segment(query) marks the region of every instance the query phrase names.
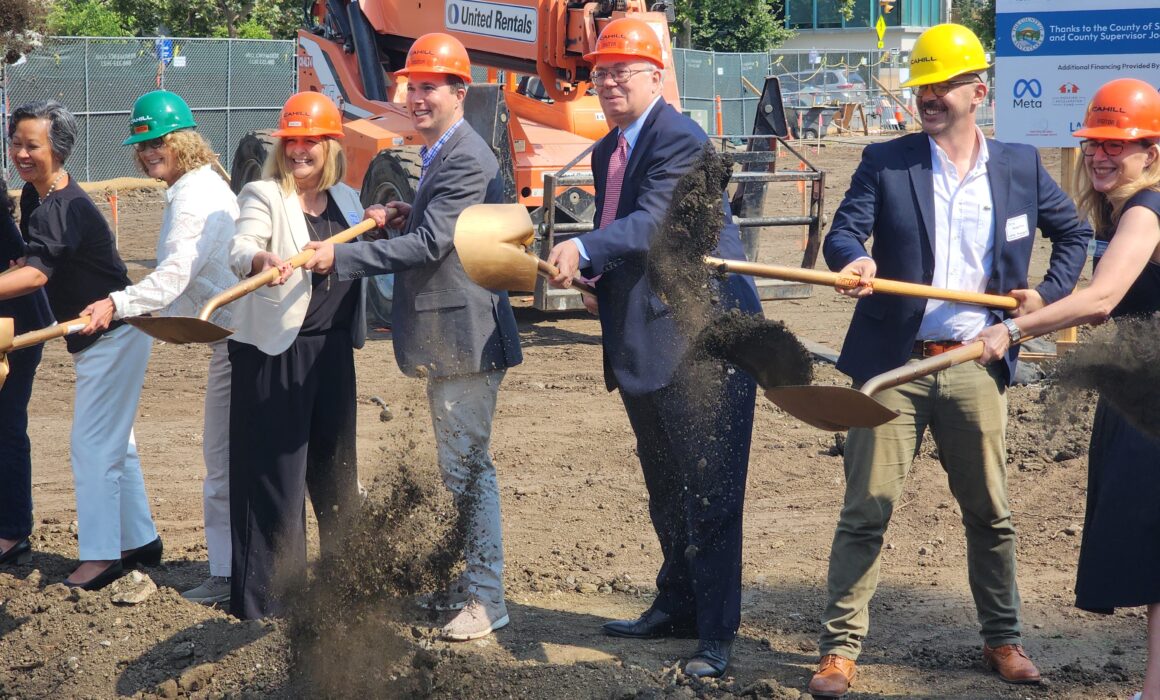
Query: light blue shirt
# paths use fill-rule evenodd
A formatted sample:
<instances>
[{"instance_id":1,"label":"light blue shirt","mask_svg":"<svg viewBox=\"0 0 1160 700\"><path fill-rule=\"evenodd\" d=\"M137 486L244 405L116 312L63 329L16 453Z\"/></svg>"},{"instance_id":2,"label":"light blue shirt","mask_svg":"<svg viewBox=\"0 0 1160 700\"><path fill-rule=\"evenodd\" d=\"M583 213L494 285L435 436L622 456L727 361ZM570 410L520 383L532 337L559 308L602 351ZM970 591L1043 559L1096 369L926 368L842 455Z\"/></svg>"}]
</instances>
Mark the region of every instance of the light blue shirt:
<instances>
[{"instance_id":1,"label":"light blue shirt","mask_svg":"<svg viewBox=\"0 0 1160 700\"><path fill-rule=\"evenodd\" d=\"M627 147L627 159L631 159L631 155L645 122L661 97L659 94L650 104L643 114L626 128L620 131L626 141ZM589 258L582 240L582 235L572 239L576 244L583 261L588 262ZM605 206L616 206L617 203L605 202Z\"/></svg>"}]
</instances>

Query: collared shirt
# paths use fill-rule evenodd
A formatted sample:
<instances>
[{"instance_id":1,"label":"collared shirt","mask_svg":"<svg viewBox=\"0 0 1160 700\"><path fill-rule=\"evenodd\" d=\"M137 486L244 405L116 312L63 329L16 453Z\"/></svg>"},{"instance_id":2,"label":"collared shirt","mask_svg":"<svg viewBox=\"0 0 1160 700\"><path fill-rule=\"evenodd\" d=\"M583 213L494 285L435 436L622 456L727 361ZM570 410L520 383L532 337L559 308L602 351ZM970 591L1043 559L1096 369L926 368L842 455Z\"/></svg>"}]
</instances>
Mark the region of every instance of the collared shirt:
<instances>
[{"instance_id":1,"label":"collared shirt","mask_svg":"<svg viewBox=\"0 0 1160 700\"><path fill-rule=\"evenodd\" d=\"M433 145L421 147L419 153L421 160L421 173L420 182L429 167L434 161L443 146L464 122L463 117L449 127L439 138Z\"/></svg>"},{"instance_id":2,"label":"collared shirt","mask_svg":"<svg viewBox=\"0 0 1160 700\"><path fill-rule=\"evenodd\" d=\"M228 256L238 214L237 200L226 183L208 164L185 174L166 190L167 205L163 216L157 247L155 269L138 283L110 294L116 308L114 318L119 319L154 312L164 316L197 316L208 300L238 282L229 265ZM231 315L229 306L216 310L212 317L214 323L229 327Z\"/></svg>"},{"instance_id":3,"label":"collared shirt","mask_svg":"<svg viewBox=\"0 0 1160 700\"><path fill-rule=\"evenodd\" d=\"M626 164L631 158L632 152L643 128L643 126L648 116L661 98L661 95L657 95L653 100L645 111L632 123L627 127L619 131L625 139L627 145ZM577 246L582 260L587 261L589 260L585 247L581 239L583 237L578 237L573 239ZM604 202L604 206L616 206L617 203Z\"/></svg>"},{"instance_id":4,"label":"collared shirt","mask_svg":"<svg viewBox=\"0 0 1160 700\"><path fill-rule=\"evenodd\" d=\"M992 273L995 241L993 202L987 171L989 153L983 133L975 127L979 150L975 163L961 180L957 169L944 150L931 138L933 192L935 225L930 243L934 254L933 287L973 292L985 292ZM989 311L979 306L929 299L917 336L918 340L964 340L974 337L989 324Z\"/></svg>"}]
</instances>

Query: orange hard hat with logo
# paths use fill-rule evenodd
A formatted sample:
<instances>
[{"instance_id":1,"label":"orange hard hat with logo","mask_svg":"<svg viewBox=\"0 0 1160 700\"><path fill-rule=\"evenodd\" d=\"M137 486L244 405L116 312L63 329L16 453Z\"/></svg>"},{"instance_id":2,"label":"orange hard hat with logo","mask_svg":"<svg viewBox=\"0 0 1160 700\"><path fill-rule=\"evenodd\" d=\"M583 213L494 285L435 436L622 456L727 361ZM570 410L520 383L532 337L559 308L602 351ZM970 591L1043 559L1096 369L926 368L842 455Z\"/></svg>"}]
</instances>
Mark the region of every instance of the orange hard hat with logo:
<instances>
[{"instance_id":1,"label":"orange hard hat with logo","mask_svg":"<svg viewBox=\"0 0 1160 700\"><path fill-rule=\"evenodd\" d=\"M1082 128L1072 132L1074 136L1083 138L1136 140L1160 137L1160 92L1157 88L1142 80L1131 78L1122 78L1108 82L1097 90L1087 108Z\"/></svg>"},{"instance_id":2,"label":"orange hard hat with logo","mask_svg":"<svg viewBox=\"0 0 1160 700\"><path fill-rule=\"evenodd\" d=\"M272 135L278 137L329 136L338 138L343 136L341 113L332 100L318 92L307 91L294 94L288 98L283 107L278 128Z\"/></svg>"},{"instance_id":3,"label":"orange hard hat with logo","mask_svg":"<svg viewBox=\"0 0 1160 700\"><path fill-rule=\"evenodd\" d=\"M417 73L445 74L458 76L466 83L472 82L470 61L466 49L460 41L451 35L443 33L428 33L417 38L408 52L405 65L402 69L395 71L395 74L404 76Z\"/></svg>"},{"instance_id":4,"label":"orange hard hat with logo","mask_svg":"<svg viewBox=\"0 0 1160 700\"><path fill-rule=\"evenodd\" d=\"M664 68L664 51L657 34L645 21L630 17L624 17L609 22L600 34L596 44L596 50L583 56L586 60L594 64L601 60L624 61L643 59L648 61L660 68Z\"/></svg>"}]
</instances>

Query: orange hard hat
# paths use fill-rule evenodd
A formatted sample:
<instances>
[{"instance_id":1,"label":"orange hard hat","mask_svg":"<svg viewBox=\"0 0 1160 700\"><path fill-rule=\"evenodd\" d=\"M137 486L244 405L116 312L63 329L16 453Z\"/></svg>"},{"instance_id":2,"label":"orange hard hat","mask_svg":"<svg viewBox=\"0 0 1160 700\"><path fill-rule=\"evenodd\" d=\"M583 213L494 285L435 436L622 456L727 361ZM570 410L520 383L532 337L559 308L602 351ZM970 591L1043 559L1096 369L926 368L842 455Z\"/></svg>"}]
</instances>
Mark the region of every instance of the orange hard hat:
<instances>
[{"instance_id":1,"label":"orange hard hat","mask_svg":"<svg viewBox=\"0 0 1160 700\"><path fill-rule=\"evenodd\" d=\"M622 17L608 23L600 34L594 51L584 55L584 59L594 64L601 60L628 60L643 59L653 63L659 68L664 68L664 51L656 33L646 21L630 17Z\"/></svg>"},{"instance_id":2,"label":"orange hard hat","mask_svg":"<svg viewBox=\"0 0 1160 700\"><path fill-rule=\"evenodd\" d=\"M341 114L332 100L318 92L306 91L291 95L284 104L281 114L279 128L271 134L276 137L319 136L343 137Z\"/></svg>"},{"instance_id":3,"label":"orange hard hat","mask_svg":"<svg viewBox=\"0 0 1160 700\"><path fill-rule=\"evenodd\" d=\"M1131 78L1123 78L1110 81L1098 89L1088 105L1084 120L1083 127L1073 132L1074 136L1082 138L1135 140L1160 137L1160 93L1157 88L1142 80Z\"/></svg>"},{"instance_id":4,"label":"orange hard hat","mask_svg":"<svg viewBox=\"0 0 1160 700\"><path fill-rule=\"evenodd\" d=\"M466 83L472 82L470 61L466 49L459 40L448 34L435 32L423 35L417 38L408 52L405 65L402 69L395 71L396 75L408 75L416 73L428 73L456 75Z\"/></svg>"}]
</instances>

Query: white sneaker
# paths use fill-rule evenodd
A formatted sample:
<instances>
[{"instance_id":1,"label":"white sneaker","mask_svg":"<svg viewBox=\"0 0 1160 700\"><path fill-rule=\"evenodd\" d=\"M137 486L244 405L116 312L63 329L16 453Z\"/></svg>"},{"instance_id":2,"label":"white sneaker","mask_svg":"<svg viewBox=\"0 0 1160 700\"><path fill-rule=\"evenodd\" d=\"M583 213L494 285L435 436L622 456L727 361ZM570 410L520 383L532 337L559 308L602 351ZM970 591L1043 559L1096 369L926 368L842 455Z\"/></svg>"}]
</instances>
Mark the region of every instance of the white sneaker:
<instances>
[{"instance_id":1,"label":"white sneaker","mask_svg":"<svg viewBox=\"0 0 1160 700\"><path fill-rule=\"evenodd\" d=\"M192 602L207 605L225 603L230 600L231 581L230 577L211 576L198 586L181 593L182 597Z\"/></svg>"},{"instance_id":2,"label":"white sneaker","mask_svg":"<svg viewBox=\"0 0 1160 700\"><path fill-rule=\"evenodd\" d=\"M473 596L465 607L449 622L441 629L441 635L443 639L451 641L466 641L484 637L505 626L510 622L505 603L501 601L494 603L486 603Z\"/></svg>"}]
</instances>

